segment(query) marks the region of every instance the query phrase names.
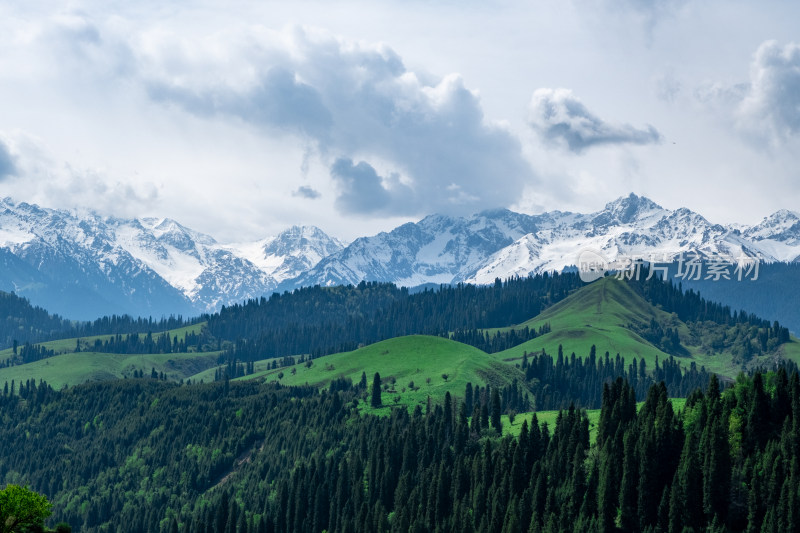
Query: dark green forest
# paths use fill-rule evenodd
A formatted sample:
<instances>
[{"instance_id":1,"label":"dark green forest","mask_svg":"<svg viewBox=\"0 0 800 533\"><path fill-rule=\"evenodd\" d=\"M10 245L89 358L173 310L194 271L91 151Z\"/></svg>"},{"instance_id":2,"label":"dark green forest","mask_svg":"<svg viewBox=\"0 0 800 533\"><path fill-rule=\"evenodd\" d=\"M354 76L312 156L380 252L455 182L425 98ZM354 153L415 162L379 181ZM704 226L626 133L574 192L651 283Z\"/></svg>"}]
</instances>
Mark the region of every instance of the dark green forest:
<instances>
[{"instance_id":1,"label":"dark green forest","mask_svg":"<svg viewBox=\"0 0 800 533\"><path fill-rule=\"evenodd\" d=\"M314 357L354 349L361 345L410 334L447 335L456 330L497 327L525 322L583 285L576 274L544 274L523 278L512 279L486 287L462 284L414 293L389 283L363 282L356 286L323 288L319 286L301 289L224 308L218 313L207 317L209 333L218 339L229 340L246 339L229 349L226 357L243 361L262 359L265 352L279 358L286 355L308 354ZM525 337L518 335L514 342L523 342L539 332L532 332Z\"/></svg>"},{"instance_id":2,"label":"dark green forest","mask_svg":"<svg viewBox=\"0 0 800 533\"><path fill-rule=\"evenodd\" d=\"M466 400L448 396L425 410L396 409L384 417L361 414L357 405L368 401L368 390L359 386L340 387L335 393L247 381L184 386L144 378L86 385L59 392L31 382L0 396L1 476L8 482L24 482L53 501L54 517L82 531L247 532L278 531L667 531L797 531L800 523L800 378L782 370L741 378L722 392L714 376L705 389L691 393L682 412L675 413L663 382L650 387L638 411L636 390L621 378L602 384L602 408L594 440L584 411L571 407L560 413L554 428L525 421L519 437L501 437L488 417L469 418ZM471 401L491 413L496 392L482 390Z\"/></svg>"},{"instance_id":3,"label":"dark green forest","mask_svg":"<svg viewBox=\"0 0 800 533\"><path fill-rule=\"evenodd\" d=\"M303 289L224 308L218 314L207 316L209 334L218 340L235 342L228 344L224 358L229 361L253 361L265 358L307 354L313 358L332 353L352 350L360 346L403 335L422 334L445 336L491 353L507 349L550 331L549 326L535 330L524 328L490 335L479 330L518 324L537 315L584 285L575 273L545 274L496 282L491 286L479 287L471 285L446 286L413 294L392 284L363 282L357 286L325 288L317 287ZM775 322L704 299L696 291L655 278L646 279L648 273L645 269L641 279L627 282L648 301L689 324L698 343L708 338L710 352L739 347L741 361L746 362L754 356L774 352L776 348L790 339L788 329ZM685 353L676 334L656 323L629 325L667 353L679 356ZM741 333L736 337L727 337L724 330L736 326Z\"/></svg>"},{"instance_id":4,"label":"dark green forest","mask_svg":"<svg viewBox=\"0 0 800 533\"><path fill-rule=\"evenodd\" d=\"M71 323L29 305L26 300L4 293L0 310L9 317L0 333L9 347L48 338L67 338L106 334L118 335L113 339L90 346L92 350L113 353L170 353L224 349L223 362L249 362L269 358L304 354L313 358L344 351L391 338L413 334L446 336L491 353L507 349L550 331L549 325L536 330L524 328L489 335L480 330L519 324L537 315L584 285L576 273L546 274L495 282L492 286L454 285L413 293L389 283L363 282L357 286L311 287L262 298L223 308L217 313L190 320L174 317L157 320L121 316L103 317L91 323ZM776 321L770 322L749 313L706 300L693 290L648 277L646 269L641 280L628 281L647 301L675 315L690 326L693 338L711 352L726 350L735 351L742 363L755 356L773 352L790 338L788 329ZM685 353L675 332L652 321L628 326L665 352L679 357ZM207 322L202 335L171 344L152 340L152 333L199 322ZM28 361L42 359L54 353L28 348ZM739 335L729 336L724 330L733 326L738 327Z\"/></svg>"},{"instance_id":5,"label":"dark green forest","mask_svg":"<svg viewBox=\"0 0 800 533\"><path fill-rule=\"evenodd\" d=\"M276 364L292 364L385 339L413 333L440 334L494 353L549 332L549 325L487 333L481 329L522 323L583 286L575 273L506 280L487 287L460 285L412 293L389 284L367 283L348 287L310 288L243 303L194 320L111 317L84 324L67 323L12 296L10 311L23 310L11 329L45 337L114 332L113 336L83 348L112 353L162 353L221 350L217 383L169 383L156 373L137 372L134 378L86 384L56 392L44 382L5 383L0 398L0 482L31 487L53 503L52 523L63 521L84 532L246 533L304 531L492 531L624 531L645 532L800 531L800 379L792 363L722 382L703 368L679 365L683 347L677 332L652 319L629 327L671 355L653 365L617 354L523 353L518 380L500 387L471 382L461 395L429 399L427 408L381 407L381 376L334 380L326 389L282 386L257 380L232 382L229 377L253 372L253 361L277 356ZM649 302L683 320L690 333L713 350L740 347L742 359L772 352L790 339L786 327L706 300L692 290L653 279L628 283ZM525 420L512 436L503 433L502 414L511 425L515 413L561 409L554 426ZM205 321L201 334L190 332L181 339L153 335L154 331ZM42 346L16 340L19 357L35 360L54 355ZM683 410L675 412L670 397L687 397ZM583 409L601 409L596 427ZM368 414L379 406L383 415Z\"/></svg>"},{"instance_id":6,"label":"dark green forest","mask_svg":"<svg viewBox=\"0 0 800 533\"><path fill-rule=\"evenodd\" d=\"M168 330L195 323L200 319L184 320L182 316L157 319L149 318L135 318L128 315L115 315L103 317L90 322L85 322L69 320L53 314L40 307L32 305L28 300L11 293L0 291L0 349L9 348L15 344L20 345L60 339L98 335L144 333Z\"/></svg>"},{"instance_id":7,"label":"dark green forest","mask_svg":"<svg viewBox=\"0 0 800 533\"><path fill-rule=\"evenodd\" d=\"M671 397L686 397L692 392L706 387L711 377L710 373L692 363L688 369L683 368L673 356L661 362L657 361L654 369L648 369L645 361L634 358L630 364L626 364L625 358L618 354L612 358L607 351L603 357L597 357L594 345L587 357L577 357L573 352L569 358L564 356L561 346L556 357L546 353L525 355L521 366L525 374L526 388L535 399L536 410L550 410L563 409L572 405L587 409L601 409L603 385L618 378L626 380L638 397L644 397L653 385L662 383ZM522 411L517 406L509 406L504 412L511 410ZM792 363L786 363L790 369Z\"/></svg>"}]
</instances>

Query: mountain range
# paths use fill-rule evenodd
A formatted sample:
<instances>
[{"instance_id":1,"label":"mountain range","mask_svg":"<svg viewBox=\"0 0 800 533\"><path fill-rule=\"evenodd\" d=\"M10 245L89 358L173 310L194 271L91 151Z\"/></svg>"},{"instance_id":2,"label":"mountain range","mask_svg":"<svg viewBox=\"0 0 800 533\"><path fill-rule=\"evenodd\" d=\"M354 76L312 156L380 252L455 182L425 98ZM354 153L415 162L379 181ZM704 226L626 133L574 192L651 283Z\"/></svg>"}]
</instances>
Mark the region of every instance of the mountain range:
<instances>
[{"instance_id":1,"label":"mountain range","mask_svg":"<svg viewBox=\"0 0 800 533\"><path fill-rule=\"evenodd\" d=\"M6 199L0 200L0 290L13 291L36 304L70 318L87 319L106 314L161 315L177 314L194 315L254 297L310 285L356 284L363 280L392 282L404 286L466 282L483 284L507 277L547 271L560 271L576 264L579 252L588 248L599 251L609 260L634 256L672 257L682 252L737 257L744 255L768 262L798 262L800 258L800 214L781 209L754 226L715 224L689 209L666 210L649 199L632 194L609 203L600 211L587 214L553 211L531 216L502 209L487 210L469 217L433 216L345 244L313 226L296 226L261 241L224 244L168 218L121 219L93 213L50 209Z\"/></svg>"}]
</instances>

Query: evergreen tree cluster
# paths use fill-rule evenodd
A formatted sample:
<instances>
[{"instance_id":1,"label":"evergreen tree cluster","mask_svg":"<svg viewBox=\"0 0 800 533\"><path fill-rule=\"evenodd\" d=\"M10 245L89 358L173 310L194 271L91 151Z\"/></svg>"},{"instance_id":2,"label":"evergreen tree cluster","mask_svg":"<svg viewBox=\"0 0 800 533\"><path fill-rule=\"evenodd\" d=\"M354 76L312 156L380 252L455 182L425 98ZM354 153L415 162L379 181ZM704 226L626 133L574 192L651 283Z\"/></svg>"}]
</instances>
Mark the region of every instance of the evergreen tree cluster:
<instances>
[{"instance_id":1,"label":"evergreen tree cluster","mask_svg":"<svg viewBox=\"0 0 800 533\"><path fill-rule=\"evenodd\" d=\"M45 347L41 345L33 345L28 342L21 346L13 345L12 357L0 361L0 368L4 368L16 364L23 364L32 362L54 356L55 354L54 350Z\"/></svg>"},{"instance_id":2,"label":"evergreen tree cluster","mask_svg":"<svg viewBox=\"0 0 800 533\"><path fill-rule=\"evenodd\" d=\"M0 291L0 349L12 346L15 340L19 345L28 342L33 343L52 338L62 332L69 330L72 326L71 322L57 315L52 315L40 307L31 305L28 300L11 293Z\"/></svg>"},{"instance_id":3,"label":"evergreen tree cluster","mask_svg":"<svg viewBox=\"0 0 800 533\"><path fill-rule=\"evenodd\" d=\"M80 343L80 338L77 348L83 351L90 351L102 353L135 354L152 354L185 353L192 351L203 351L204 346L211 341L206 335L188 331L181 340L177 336L171 336L167 334L155 334L149 331L145 334L133 333L125 335L117 334L105 339L96 339L91 343Z\"/></svg>"},{"instance_id":4,"label":"evergreen tree cluster","mask_svg":"<svg viewBox=\"0 0 800 533\"><path fill-rule=\"evenodd\" d=\"M214 381L219 381L229 379L233 379L253 374L254 372L254 362L248 362L244 363L233 361L228 361L226 364L216 369L215 374Z\"/></svg>"},{"instance_id":5,"label":"evergreen tree cluster","mask_svg":"<svg viewBox=\"0 0 800 533\"><path fill-rule=\"evenodd\" d=\"M560 413L553 428L524 420L518 437L498 436L502 394L497 388L467 390L463 402L450 397L426 410L398 408L383 417L359 414L357 399L367 384L340 383L334 392L250 382L182 386L151 380L126 380L88 385L56 393L45 384L25 383L17 395L0 395L0 441L5 449L0 459L0 481L24 482L53 501L54 513L82 531L240 533L304 531L488 531L492 532L621 531L644 532L723 531L800 531L800 377L782 370L740 378L723 393L712 375L705 392L693 391L681 412L674 411L664 382L650 387L638 411L636 389L620 377L602 385L601 413L593 440L586 413L571 406ZM469 399L480 412L469 420Z\"/></svg>"},{"instance_id":6,"label":"evergreen tree cluster","mask_svg":"<svg viewBox=\"0 0 800 533\"><path fill-rule=\"evenodd\" d=\"M156 320L152 318L135 318L128 315L115 315L103 317L90 322L81 322L69 320L48 312L40 307L31 305L29 301L12 293L0 291L0 349L8 348L17 345L31 344L51 340L113 334L145 333L149 331L164 331L178 328L197 323L199 319L185 320L180 316L171 316Z\"/></svg>"},{"instance_id":7,"label":"evergreen tree cluster","mask_svg":"<svg viewBox=\"0 0 800 533\"><path fill-rule=\"evenodd\" d=\"M305 288L224 308L219 313L207 317L209 331L216 338L229 341L246 340L229 348L228 358L246 361L306 353L314 357L355 349L360 346L403 335L418 334L450 336L451 331L464 336L479 328L501 327L524 322L565 297L583 284L576 274L544 274L524 278L515 278L489 286L462 284L414 293L387 283L363 282L357 286L318 287ZM519 344L539 332L518 332L499 337L497 343L509 348L511 336ZM474 341L481 345L487 344L484 336Z\"/></svg>"},{"instance_id":8,"label":"evergreen tree cluster","mask_svg":"<svg viewBox=\"0 0 800 533\"><path fill-rule=\"evenodd\" d=\"M500 420L501 414L506 414L512 417L517 413L531 411L533 406L530 395L522 385L515 379L512 383L499 388L493 388L488 384L484 387L467 383L463 400L465 412L471 413L472 421L470 426L475 433L480 434L491 427L497 435L503 430Z\"/></svg>"},{"instance_id":9,"label":"evergreen tree cluster","mask_svg":"<svg viewBox=\"0 0 800 533\"><path fill-rule=\"evenodd\" d=\"M626 380L639 397L643 397L651 386L663 381L671 397L685 397L697 388L705 388L711 376L704 367L698 368L693 361L686 370L671 356L662 362L657 361L653 369L648 369L644 359L638 360L634 357L631 363L627 365L625 359L618 354L613 359L607 351L603 357L598 357L594 345L587 356L580 358L573 352L569 357L565 357L560 344L556 358L544 352L537 354L524 354L521 367L525 374L528 389L535 399L536 410L553 410L567 408L571 403L586 409L597 409L601 407L603 384L620 377Z\"/></svg>"},{"instance_id":10,"label":"evergreen tree cluster","mask_svg":"<svg viewBox=\"0 0 800 533\"><path fill-rule=\"evenodd\" d=\"M155 331L164 331L176 329L195 324L201 321L201 318L185 319L180 315L176 316L163 317L157 320L151 317L133 317L129 315L112 315L99 318L90 322L77 322L73 329L59 338L85 337L98 335L144 333Z\"/></svg>"},{"instance_id":11,"label":"evergreen tree cluster","mask_svg":"<svg viewBox=\"0 0 800 533\"><path fill-rule=\"evenodd\" d=\"M457 330L450 334L443 334L452 340L473 346L487 353L496 353L513 347L550 332L551 330L549 323L536 328L530 328L526 325L524 328L493 332L483 331L476 328L468 330Z\"/></svg>"}]
</instances>

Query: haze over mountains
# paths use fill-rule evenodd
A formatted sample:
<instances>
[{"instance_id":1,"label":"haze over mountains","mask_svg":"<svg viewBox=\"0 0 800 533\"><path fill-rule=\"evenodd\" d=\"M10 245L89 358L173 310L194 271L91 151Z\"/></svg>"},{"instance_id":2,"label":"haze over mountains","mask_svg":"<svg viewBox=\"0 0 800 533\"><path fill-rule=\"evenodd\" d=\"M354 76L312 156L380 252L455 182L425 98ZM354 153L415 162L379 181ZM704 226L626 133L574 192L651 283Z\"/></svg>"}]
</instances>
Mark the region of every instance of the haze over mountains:
<instances>
[{"instance_id":1,"label":"haze over mountains","mask_svg":"<svg viewBox=\"0 0 800 533\"><path fill-rule=\"evenodd\" d=\"M545 271L559 271L576 263L579 252L586 248L600 249L609 260L622 256L669 256L694 250L704 255L749 256L768 262L796 262L800 256L800 214L786 210L778 211L755 226L718 225L687 209L666 210L647 198L631 195L607 204L603 210L587 214L552 211L537 215L520 214L504 209L488 210L465 218L434 215L373 236L364 236L346 245L313 226L291 227L279 235L248 243L220 243L171 219L144 218L130 220L44 208L7 199L0 200L0 290L13 291L48 309L71 318L83 319L111 313L140 315L197 314L249 298L308 285L356 284L362 280L391 282L410 287L428 283L490 283L499 278Z\"/></svg>"}]
</instances>

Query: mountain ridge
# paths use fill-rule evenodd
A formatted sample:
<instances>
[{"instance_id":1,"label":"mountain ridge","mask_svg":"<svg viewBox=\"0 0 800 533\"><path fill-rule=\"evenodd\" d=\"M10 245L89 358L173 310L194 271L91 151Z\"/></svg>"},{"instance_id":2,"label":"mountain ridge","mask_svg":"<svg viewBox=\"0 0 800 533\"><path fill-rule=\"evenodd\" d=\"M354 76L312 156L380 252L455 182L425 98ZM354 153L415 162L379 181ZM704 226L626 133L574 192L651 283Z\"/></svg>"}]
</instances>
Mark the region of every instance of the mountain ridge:
<instances>
[{"instance_id":1,"label":"mountain ridge","mask_svg":"<svg viewBox=\"0 0 800 533\"><path fill-rule=\"evenodd\" d=\"M255 265L248 255L233 247L219 243L212 237L193 230L169 218L124 219L88 213L43 208L22 202L17 204L7 198L0 201L0 261L5 267L0 274L0 290L15 292L52 311L73 319L90 319L104 314L159 315L177 314L194 315L215 310L221 306L264 294L275 288L283 278L295 276L319 259L343 246L316 228L300 231L317 236L318 243L305 239L300 247L290 241L283 244L284 255L268 265ZM283 233L264 242L279 246Z\"/></svg>"},{"instance_id":2,"label":"mountain ridge","mask_svg":"<svg viewBox=\"0 0 800 533\"><path fill-rule=\"evenodd\" d=\"M371 236L361 236L347 245L314 226L293 226L272 237L245 243L221 243L170 218L125 219L42 207L5 198L0 203L0 289L17 292L38 304L69 318L91 318L104 314L162 315L206 313L235 302L305 286L355 284L363 280L389 282L408 287L466 282L484 284L500 279L568 268L576 264L580 250L596 249L610 261L629 256L672 256L693 251L704 256L752 257L765 262L796 262L800 257L800 214L786 209L771 214L755 225L715 224L688 208L666 209L649 199L632 193L608 203L601 210L588 214L554 211L531 215L500 208L488 209L464 218L435 214Z\"/></svg>"}]
</instances>

